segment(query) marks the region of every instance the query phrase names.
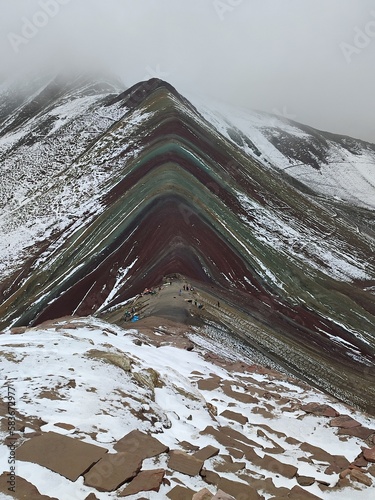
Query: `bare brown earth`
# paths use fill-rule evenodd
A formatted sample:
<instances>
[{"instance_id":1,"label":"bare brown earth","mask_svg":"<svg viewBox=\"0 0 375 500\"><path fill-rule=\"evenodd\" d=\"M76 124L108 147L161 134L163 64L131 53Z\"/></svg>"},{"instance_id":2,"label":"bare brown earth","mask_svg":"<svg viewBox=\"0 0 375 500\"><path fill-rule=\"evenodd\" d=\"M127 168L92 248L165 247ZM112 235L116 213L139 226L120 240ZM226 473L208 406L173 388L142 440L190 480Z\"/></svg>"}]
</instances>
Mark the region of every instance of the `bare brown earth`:
<instances>
[{"instance_id":1,"label":"bare brown earth","mask_svg":"<svg viewBox=\"0 0 375 500\"><path fill-rule=\"evenodd\" d=\"M190 291L191 283L175 277L171 279L167 279L159 286L153 288L154 294L147 293L139 296L132 302L112 313L107 313L102 316L107 320L127 329L129 321L125 321L124 314L126 310L130 311L133 306L136 310L135 314L139 315L140 319L136 326L143 328L149 326L153 327L158 318L171 323L175 323L177 328L186 330L185 325L203 325L202 316L205 312L197 307L201 303L199 293L195 290ZM188 291L183 289L184 286L189 289Z\"/></svg>"}]
</instances>

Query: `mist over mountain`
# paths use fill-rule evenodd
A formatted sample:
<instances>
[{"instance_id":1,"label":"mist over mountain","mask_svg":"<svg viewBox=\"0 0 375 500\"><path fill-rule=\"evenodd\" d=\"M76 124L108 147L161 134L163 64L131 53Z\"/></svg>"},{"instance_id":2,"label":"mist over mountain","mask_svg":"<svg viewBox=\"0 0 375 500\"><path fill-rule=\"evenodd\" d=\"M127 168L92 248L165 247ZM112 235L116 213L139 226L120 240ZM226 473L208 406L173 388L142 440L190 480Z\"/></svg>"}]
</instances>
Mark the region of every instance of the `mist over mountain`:
<instances>
[{"instance_id":1,"label":"mist over mountain","mask_svg":"<svg viewBox=\"0 0 375 500\"><path fill-rule=\"evenodd\" d=\"M237 106L260 110L292 118L320 129L339 133L375 142L373 92L374 6L372 1L332 0L328 3L321 0L287 0L282 3L272 0L193 0L187 3L168 0L142 2L114 0L22 0L15 2L3 0L0 27L2 35L0 42L1 72L7 77L33 70L41 72L52 69L57 72L81 69L117 73L127 88L140 81L156 77L169 81L183 93L194 92Z\"/></svg>"}]
</instances>

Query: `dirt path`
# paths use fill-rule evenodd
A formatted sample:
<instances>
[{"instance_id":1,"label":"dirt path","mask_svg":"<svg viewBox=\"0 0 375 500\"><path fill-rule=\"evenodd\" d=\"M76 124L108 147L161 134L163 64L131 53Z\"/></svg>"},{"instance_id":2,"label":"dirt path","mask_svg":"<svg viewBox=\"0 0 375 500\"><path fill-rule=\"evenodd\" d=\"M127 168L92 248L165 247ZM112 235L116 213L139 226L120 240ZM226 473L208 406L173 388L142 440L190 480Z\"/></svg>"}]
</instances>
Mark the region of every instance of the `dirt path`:
<instances>
[{"instance_id":1,"label":"dirt path","mask_svg":"<svg viewBox=\"0 0 375 500\"><path fill-rule=\"evenodd\" d=\"M152 317L158 317L167 319L177 323L188 325L197 325L201 324L199 317L199 302L195 290L190 290L190 284L183 280L174 279L162 285L161 290L156 289L156 295L147 295L140 298L139 302L147 297L147 302L145 301L141 310L141 318Z\"/></svg>"},{"instance_id":2,"label":"dirt path","mask_svg":"<svg viewBox=\"0 0 375 500\"><path fill-rule=\"evenodd\" d=\"M190 290L190 285L186 280L181 280L175 279L166 282L159 287L154 288L155 294L145 294L140 296L132 303L107 315L106 319L122 326L129 325L130 321L125 322L124 315L125 311L135 308L135 313L139 318L139 323L148 318L163 318L182 325L201 325L199 303L200 305L198 294L195 290Z\"/></svg>"}]
</instances>

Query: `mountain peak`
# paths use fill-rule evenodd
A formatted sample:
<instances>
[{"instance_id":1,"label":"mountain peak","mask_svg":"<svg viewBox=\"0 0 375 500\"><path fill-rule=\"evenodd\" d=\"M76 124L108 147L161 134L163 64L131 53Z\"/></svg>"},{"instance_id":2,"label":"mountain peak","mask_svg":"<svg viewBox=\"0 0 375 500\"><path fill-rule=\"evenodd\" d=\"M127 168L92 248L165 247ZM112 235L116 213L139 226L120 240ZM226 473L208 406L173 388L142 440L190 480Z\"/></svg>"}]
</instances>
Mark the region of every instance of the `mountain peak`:
<instances>
[{"instance_id":1,"label":"mountain peak","mask_svg":"<svg viewBox=\"0 0 375 500\"><path fill-rule=\"evenodd\" d=\"M158 92L164 96L175 98L177 102L184 105L196 114L197 112L196 108L169 83L158 78L151 78L151 79L139 82L130 87L129 88L112 99L108 104L110 106L117 103L121 103L121 106L126 108L133 109L139 106L142 106L143 102L155 93Z\"/></svg>"}]
</instances>

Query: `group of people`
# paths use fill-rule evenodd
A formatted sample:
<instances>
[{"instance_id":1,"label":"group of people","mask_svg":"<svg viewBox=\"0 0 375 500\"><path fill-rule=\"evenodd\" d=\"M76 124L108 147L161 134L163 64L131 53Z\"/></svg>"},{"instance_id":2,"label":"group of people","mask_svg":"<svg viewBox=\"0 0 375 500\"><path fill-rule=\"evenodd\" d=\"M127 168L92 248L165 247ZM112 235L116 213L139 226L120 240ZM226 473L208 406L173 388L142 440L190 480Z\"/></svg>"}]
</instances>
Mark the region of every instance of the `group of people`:
<instances>
[{"instance_id":1,"label":"group of people","mask_svg":"<svg viewBox=\"0 0 375 500\"><path fill-rule=\"evenodd\" d=\"M183 285L183 290L186 291L194 291L194 289L192 286L188 285ZM203 309L204 305L196 300L194 300L194 304L199 309ZM179 290L179 295L183 294L182 293L182 289ZM189 302L193 302L192 300L189 300Z\"/></svg>"},{"instance_id":2,"label":"group of people","mask_svg":"<svg viewBox=\"0 0 375 500\"><path fill-rule=\"evenodd\" d=\"M194 291L194 288L191 286L187 285L183 285L183 290L186 291ZM179 290L179 295L183 294L182 293L182 289Z\"/></svg>"},{"instance_id":3,"label":"group of people","mask_svg":"<svg viewBox=\"0 0 375 500\"><path fill-rule=\"evenodd\" d=\"M124 318L125 322L130 321L135 317L136 310L135 307L132 307L130 311L128 310L125 311Z\"/></svg>"}]
</instances>

